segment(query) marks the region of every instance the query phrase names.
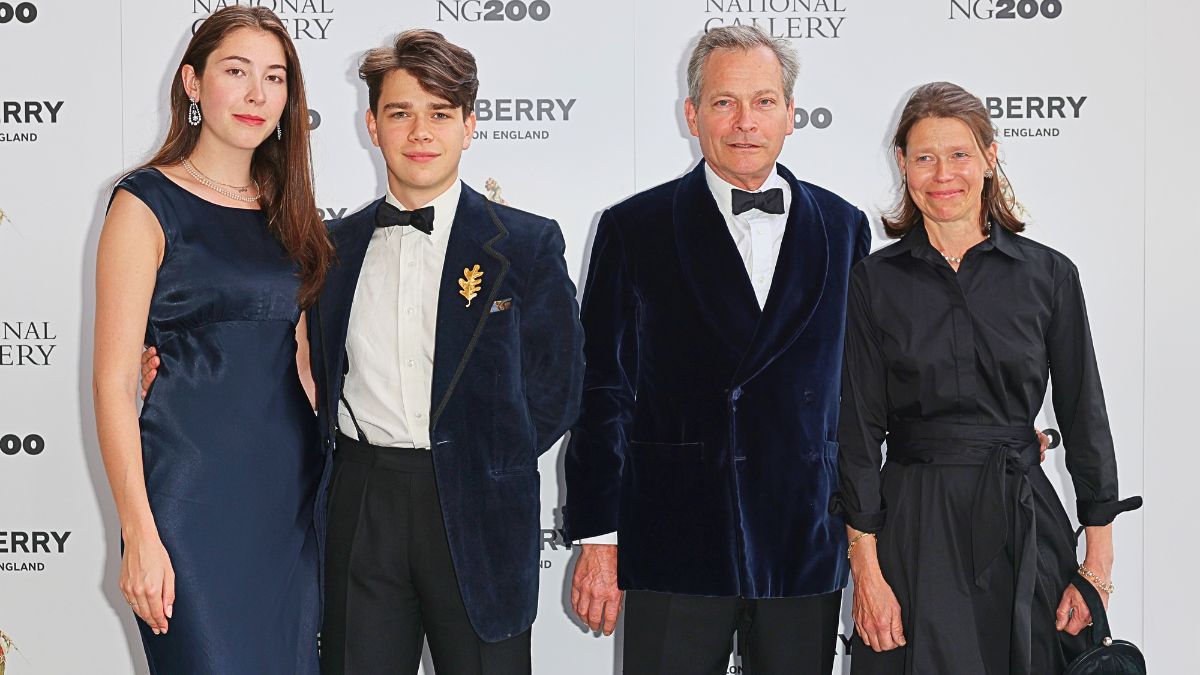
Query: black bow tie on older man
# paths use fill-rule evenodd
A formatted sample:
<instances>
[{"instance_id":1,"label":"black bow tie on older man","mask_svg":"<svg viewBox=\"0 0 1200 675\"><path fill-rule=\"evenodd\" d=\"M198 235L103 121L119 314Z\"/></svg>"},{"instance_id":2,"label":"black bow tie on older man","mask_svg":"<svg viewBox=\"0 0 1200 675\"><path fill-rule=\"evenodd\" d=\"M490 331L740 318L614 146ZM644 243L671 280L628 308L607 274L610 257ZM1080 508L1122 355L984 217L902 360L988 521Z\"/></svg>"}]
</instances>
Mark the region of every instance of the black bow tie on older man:
<instances>
[{"instance_id":1,"label":"black bow tie on older man","mask_svg":"<svg viewBox=\"0 0 1200 675\"><path fill-rule=\"evenodd\" d=\"M750 210L755 209L772 214L781 214L785 212L783 193L782 188L773 188L760 192L753 193L734 188L732 192L732 211L735 216Z\"/></svg>"},{"instance_id":2,"label":"black bow tie on older man","mask_svg":"<svg viewBox=\"0 0 1200 675\"><path fill-rule=\"evenodd\" d=\"M376 214L376 227L409 226L428 235L432 234L434 218L434 206L428 206L411 211L402 210L385 201L380 204Z\"/></svg>"}]
</instances>

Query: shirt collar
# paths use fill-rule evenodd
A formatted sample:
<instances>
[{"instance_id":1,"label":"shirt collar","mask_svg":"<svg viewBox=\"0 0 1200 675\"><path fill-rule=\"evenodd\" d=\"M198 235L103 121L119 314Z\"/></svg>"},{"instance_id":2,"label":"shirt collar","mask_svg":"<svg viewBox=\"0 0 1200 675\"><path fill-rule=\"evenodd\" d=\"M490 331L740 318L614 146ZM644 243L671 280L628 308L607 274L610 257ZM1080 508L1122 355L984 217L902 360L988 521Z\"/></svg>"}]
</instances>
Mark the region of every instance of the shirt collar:
<instances>
[{"instance_id":1,"label":"shirt collar","mask_svg":"<svg viewBox=\"0 0 1200 675\"><path fill-rule=\"evenodd\" d=\"M993 221L990 230L989 238L996 249L1016 260L1023 261L1027 258L1021 249L1017 234L1010 231L1003 226L998 224Z\"/></svg>"},{"instance_id":2,"label":"shirt collar","mask_svg":"<svg viewBox=\"0 0 1200 675\"><path fill-rule=\"evenodd\" d=\"M434 219L433 230L430 236L434 241L443 241L448 239L450 230L454 220L461 194L462 184L461 180L456 180L445 191L423 206L432 206L434 210ZM403 236L419 232L411 227L401 227L399 228L382 228L386 237L390 237L392 232L397 231ZM401 210L408 210L399 201L392 192L389 185L385 198L388 203Z\"/></svg>"},{"instance_id":3,"label":"shirt collar","mask_svg":"<svg viewBox=\"0 0 1200 675\"><path fill-rule=\"evenodd\" d=\"M721 178L716 173L706 161L704 167L706 181L721 214L727 219L735 218L732 211L732 189L740 189ZM792 199L791 187L785 179L777 171L771 173L759 189L752 192L760 192L775 188L782 189L784 201L784 214L780 214L785 218L789 212ZM750 212L738 215L738 219L747 216Z\"/></svg>"},{"instance_id":4,"label":"shirt collar","mask_svg":"<svg viewBox=\"0 0 1200 675\"><path fill-rule=\"evenodd\" d=\"M892 257L908 251L915 257L920 257L937 262L941 262L941 254L930 244L924 223L918 223L898 242L879 251L882 257ZM1014 259L1022 261L1026 259L1016 239L1017 236L1006 228L993 222L987 239L979 245L980 250L997 250Z\"/></svg>"}]
</instances>

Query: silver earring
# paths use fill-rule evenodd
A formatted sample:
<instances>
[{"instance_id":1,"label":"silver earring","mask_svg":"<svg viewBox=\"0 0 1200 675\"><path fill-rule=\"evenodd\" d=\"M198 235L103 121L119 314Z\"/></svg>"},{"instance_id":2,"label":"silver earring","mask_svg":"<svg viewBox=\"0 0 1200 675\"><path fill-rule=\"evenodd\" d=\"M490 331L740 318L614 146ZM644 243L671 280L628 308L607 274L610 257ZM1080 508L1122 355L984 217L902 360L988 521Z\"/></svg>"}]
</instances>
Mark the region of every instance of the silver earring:
<instances>
[{"instance_id":1,"label":"silver earring","mask_svg":"<svg viewBox=\"0 0 1200 675\"><path fill-rule=\"evenodd\" d=\"M202 117L201 112L196 99L189 97L190 103L188 110L188 123L193 127L201 125Z\"/></svg>"},{"instance_id":2,"label":"silver earring","mask_svg":"<svg viewBox=\"0 0 1200 675\"><path fill-rule=\"evenodd\" d=\"M989 179L993 177L993 171L989 168L984 174L984 179Z\"/></svg>"},{"instance_id":3,"label":"silver earring","mask_svg":"<svg viewBox=\"0 0 1200 675\"><path fill-rule=\"evenodd\" d=\"M277 140L282 140L282 134L281 123L277 121L277 125L276 134Z\"/></svg>"}]
</instances>

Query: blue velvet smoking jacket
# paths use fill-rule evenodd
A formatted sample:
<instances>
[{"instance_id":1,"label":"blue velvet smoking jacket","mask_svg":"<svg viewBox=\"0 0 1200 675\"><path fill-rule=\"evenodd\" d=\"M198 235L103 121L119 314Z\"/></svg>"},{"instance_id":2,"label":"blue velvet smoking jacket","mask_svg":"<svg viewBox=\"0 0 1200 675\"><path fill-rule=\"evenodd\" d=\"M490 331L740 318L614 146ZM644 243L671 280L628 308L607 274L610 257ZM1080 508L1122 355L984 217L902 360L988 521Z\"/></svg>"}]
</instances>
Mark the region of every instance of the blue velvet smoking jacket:
<instances>
[{"instance_id":1,"label":"blue velvet smoking jacket","mask_svg":"<svg viewBox=\"0 0 1200 675\"><path fill-rule=\"evenodd\" d=\"M743 263L699 166L686 176L637 195L605 212L600 219L582 305L587 365L581 414L567 451L565 520L570 540L619 532L619 582L622 588L701 595L764 598L823 594L843 588L848 573L844 524L826 510L837 483L837 430L847 288L850 267L869 252L870 232L865 214L838 196L797 179L782 165L777 170L791 185L793 199L769 296L760 311Z\"/></svg>"}]
</instances>

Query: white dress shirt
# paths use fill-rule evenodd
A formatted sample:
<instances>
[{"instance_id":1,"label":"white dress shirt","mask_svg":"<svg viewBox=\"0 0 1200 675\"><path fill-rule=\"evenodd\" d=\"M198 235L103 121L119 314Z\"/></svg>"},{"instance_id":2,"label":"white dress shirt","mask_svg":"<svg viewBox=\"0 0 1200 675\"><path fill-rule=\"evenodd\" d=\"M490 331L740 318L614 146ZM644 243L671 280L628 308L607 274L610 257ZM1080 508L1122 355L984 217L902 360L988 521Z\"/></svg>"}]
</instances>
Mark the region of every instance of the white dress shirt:
<instances>
[{"instance_id":1,"label":"white dress shirt","mask_svg":"<svg viewBox=\"0 0 1200 675\"><path fill-rule=\"evenodd\" d=\"M772 172L756 192L760 192L779 187L783 192L784 214L769 214L754 208L735 216L732 211L732 191L736 187L718 176L706 162L704 176L741 256L761 310L764 305L770 289L790 209L792 194L790 184L776 172Z\"/></svg>"},{"instance_id":2,"label":"white dress shirt","mask_svg":"<svg viewBox=\"0 0 1200 675\"><path fill-rule=\"evenodd\" d=\"M348 370L338 411L340 430L347 435L356 436L355 418L367 438L361 439L374 445L405 448L430 448L431 393L439 287L449 238L461 191L461 183L457 181L427 205L434 206L433 230L430 236L410 226L379 227L372 233L354 295L346 343ZM389 190L385 200L397 208L405 209ZM353 409L353 419L345 403Z\"/></svg>"},{"instance_id":3,"label":"white dress shirt","mask_svg":"<svg viewBox=\"0 0 1200 675\"><path fill-rule=\"evenodd\" d=\"M784 214L770 214L754 209L735 215L732 211L732 191L736 187L718 176L706 162L705 175L708 186L732 236L753 287L760 309L764 306L773 278L792 200L791 185L777 173L773 172L755 193L778 187L783 190ZM617 532L578 540L578 544L617 544Z\"/></svg>"}]
</instances>

